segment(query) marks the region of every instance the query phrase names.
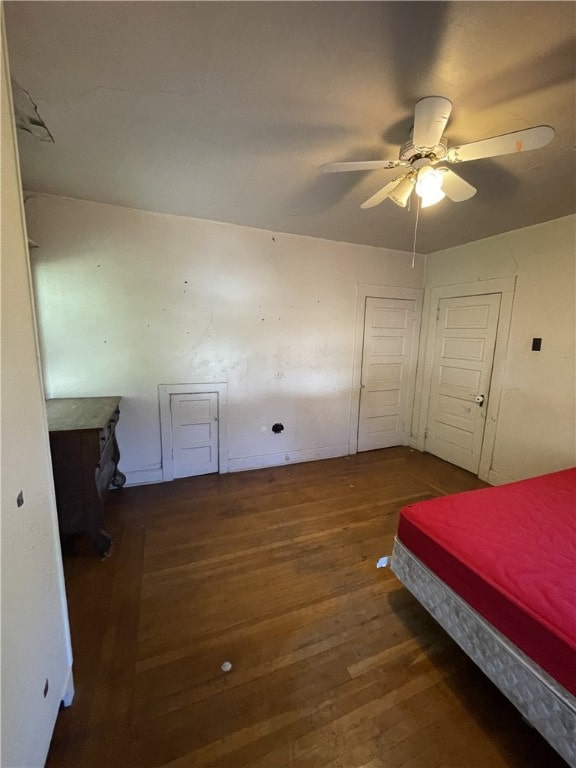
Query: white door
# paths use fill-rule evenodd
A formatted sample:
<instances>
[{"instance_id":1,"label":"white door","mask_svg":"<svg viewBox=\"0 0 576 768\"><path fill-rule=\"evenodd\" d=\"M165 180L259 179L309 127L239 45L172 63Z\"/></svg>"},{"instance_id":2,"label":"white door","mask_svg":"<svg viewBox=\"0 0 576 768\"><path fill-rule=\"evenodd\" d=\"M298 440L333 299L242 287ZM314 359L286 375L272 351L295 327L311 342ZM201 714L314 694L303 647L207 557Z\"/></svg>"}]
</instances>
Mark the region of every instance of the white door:
<instances>
[{"instance_id":1,"label":"white door","mask_svg":"<svg viewBox=\"0 0 576 768\"><path fill-rule=\"evenodd\" d=\"M481 455L500 304L501 294L485 295L440 299L438 306L429 412L425 446L427 451L456 465L477 474Z\"/></svg>"},{"instance_id":2,"label":"white door","mask_svg":"<svg viewBox=\"0 0 576 768\"><path fill-rule=\"evenodd\" d=\"M413 358L415 326L415 300L375 298L368 297L366 301L358 437L358 451L364 451L405 444L406 428L410 414L409 394L411 390L411 378L413 374Z\"/></svg>"},{"instance_id":3,"label":"white door","mask_svg":"<svg viewBox=\"0 0 576 768\"><path fill-rule=\"evenodd\" d=\"M170 400L173 452L174 478L218 472L218 394L213 392L198 394L171 394Z\"/></svg>"}]
</instances>

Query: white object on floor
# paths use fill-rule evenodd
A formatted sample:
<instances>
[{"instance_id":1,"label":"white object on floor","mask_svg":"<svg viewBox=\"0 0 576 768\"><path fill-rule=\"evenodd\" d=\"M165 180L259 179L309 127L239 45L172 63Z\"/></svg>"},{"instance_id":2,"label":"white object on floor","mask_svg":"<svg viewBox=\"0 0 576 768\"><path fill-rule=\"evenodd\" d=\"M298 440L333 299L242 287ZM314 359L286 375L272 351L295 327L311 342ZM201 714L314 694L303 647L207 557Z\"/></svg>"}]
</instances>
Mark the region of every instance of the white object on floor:
<instances>
[{"instance_id":1,"label":"white object on floor","mask_svg":"<svg viewBox=\"0 0 576 768\"><path fill-rule=\"evenodd\" d=\"M224 672L228 672L232 670L232 665L229 661L225 661L221 666L222 671Z\"/></svg>"},{"instance_id":2,"label":"white object on floor","mask_svg":"<svg viewBox=\"0 0 576 768\"><path fill-rule=\"evenodd\" d=\"M379 559L376 565L377 568L383 568L388 566L389 558L389 556L384 556Z\"/></svg>"}]
</instances>

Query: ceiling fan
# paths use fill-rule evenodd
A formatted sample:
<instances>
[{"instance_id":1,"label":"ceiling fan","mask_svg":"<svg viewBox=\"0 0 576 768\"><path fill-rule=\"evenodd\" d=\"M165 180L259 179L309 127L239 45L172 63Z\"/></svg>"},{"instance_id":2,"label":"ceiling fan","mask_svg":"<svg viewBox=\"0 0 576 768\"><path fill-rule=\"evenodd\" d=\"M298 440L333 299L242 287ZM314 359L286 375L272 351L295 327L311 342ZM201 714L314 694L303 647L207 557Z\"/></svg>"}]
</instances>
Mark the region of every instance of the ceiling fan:
<instances>
[{"instance_id":1,"label":"ceiling fan","mask_svg":"<svg viewBox=\"0 0 576 768\"><path fill-rule=\"evenodd\" d=\"M388 198L401 207L406 207L414 187L421 200L421 207L428 207L447 197L455 203L470 199L476 192L476 188L444 165L437 167L440 163L453 164L536 149L547 145L556 134L551 126L542 125L450 148L442 136L452 110L452 102L445 97L431 96L419 100L415 106L415 115L410 141L401 147L398 160L380 161L338 162L324 165L319 170L328 173L350 171L360 171L404 167L408 169L404 174L395 178L362 204L360 208L372 208Z\"/></svg>"}]
</instances>

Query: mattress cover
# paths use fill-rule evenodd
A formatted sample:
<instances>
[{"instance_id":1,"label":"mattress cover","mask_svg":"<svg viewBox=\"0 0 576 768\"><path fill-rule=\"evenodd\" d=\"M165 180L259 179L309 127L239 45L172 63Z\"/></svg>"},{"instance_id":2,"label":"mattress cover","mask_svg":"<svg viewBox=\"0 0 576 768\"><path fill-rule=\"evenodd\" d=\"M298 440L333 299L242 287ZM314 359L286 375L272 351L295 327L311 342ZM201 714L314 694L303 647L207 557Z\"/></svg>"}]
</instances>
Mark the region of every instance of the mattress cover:
<instances>
[{"instance_id":1,"label":"mattress cover","mask_svg":"<svg viewBox=\"0 0 576 768\"><path fill-rule=\"evenodd\" d=\"M449 586L570 692L576 695L576 467L511 484L452 495L407 506L401 512L397 538Z\"/></svg>"}]
</instances>

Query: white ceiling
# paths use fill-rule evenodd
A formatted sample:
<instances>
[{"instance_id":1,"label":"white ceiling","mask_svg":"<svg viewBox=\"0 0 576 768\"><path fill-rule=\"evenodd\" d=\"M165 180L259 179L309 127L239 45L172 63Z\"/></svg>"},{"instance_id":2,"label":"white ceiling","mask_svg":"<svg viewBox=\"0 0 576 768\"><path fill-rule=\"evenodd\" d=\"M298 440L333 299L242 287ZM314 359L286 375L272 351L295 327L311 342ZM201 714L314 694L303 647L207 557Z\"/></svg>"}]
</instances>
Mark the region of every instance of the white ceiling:
<instances>
[{"instance_id":1,"label":"white ceiling","mask_svg":"<svg viewBox=\"0 0 576 768\"><path fill-rule=\"evenodd\" d=\"M56 143L44 142L19 131L23 184L28 190L338 240L412 250L415 214L388 201L371 210L361 210L359 204L398 174L394 170L322 175L317 167L330 161L397 158L399 145L407 140L416 99L430 95L447 96L455 105L445 134L450 146L545 123L556 128L556 138L544 149L461 165L457 173L479 188L475 198L456 204L448 200L421 212L417 249L426 253L575 212L575 5L570 2L60 2L5 2L12 76L30 94Z\"/></svg>"}]
</instances>

